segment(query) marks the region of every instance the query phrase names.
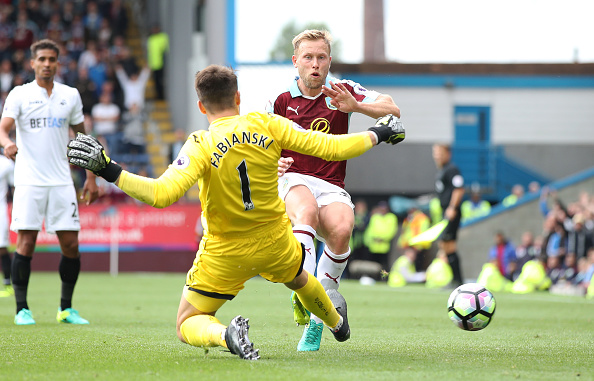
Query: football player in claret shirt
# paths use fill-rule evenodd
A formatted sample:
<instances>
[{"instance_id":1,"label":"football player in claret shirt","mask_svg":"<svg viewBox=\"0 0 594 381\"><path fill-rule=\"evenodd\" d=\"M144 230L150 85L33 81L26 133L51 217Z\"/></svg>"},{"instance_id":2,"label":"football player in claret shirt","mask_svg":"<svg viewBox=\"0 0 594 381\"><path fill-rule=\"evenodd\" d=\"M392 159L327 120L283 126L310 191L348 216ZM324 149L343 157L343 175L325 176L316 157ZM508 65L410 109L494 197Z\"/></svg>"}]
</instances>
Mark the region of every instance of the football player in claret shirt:
<instances>
[{"instance_id":1,"label":"football player in claret shirt","mask_svg":"<svg viewBox=\"0 0 594 381\"><path fill-rule=\"evenodd\" d=\"M285 148L331 160L342 160L358 156L383 140L395 145L404 138L404 130L387 126L397 118L390 116L382 118L366 132L336 136L304 129L288 119L269 113L253 112L243 116L239 115L240 96L237 87L237 78L232 69L212 64L196 74L195 83L200 111L206 115L210 124L208 130L196 131L189 136L176 159L157 180L129 173L108 158L96 139L82 134L68 144L70 163L89 169L120 187L125 193L152 206L163 208L175 202L198 182L204 222L204 233L193 265L188 273L177 316L177 334L181 341L199 347L222 346L244 359L255 360L260 356L249 339L247 319L237 315L227 327L215 317L215 313L225 302L234 298L244 286L245 282L258 274L270 281L284 284L296 292L305 307L323 319L338 341L348 340L350 334L344 298L335 290L325 292L319 281L303 269L304 250L293 234L291 224L277 189L277 167L281 152Z\"/></svg>"},{"instance_id":2,"label":"football player in claret shirt","mask_svg":"<svg viewBox=\"0 0 594 381\"><path fill-rule=\"evenodd\" d=\"M282 152L283 158L292 158L293 162L286 174L279 179L279 193L285 201L287 212L293 224L294 233L306 249L305 269L314 275L317 266L317 276L325 289L338 289L340 279L351 253L349 243L354 224L354 206L349 195L344 188L344 180L346 172L346 161L335 162L288 150ZM292 60L299 74L291 83L288 90L279 95L268 104L268 111L291 119L306 129L332 134L347 134L349 130L349 121L352 113L356 112L375 118L390 114L400 117L400 110L389 95L367 90L359 84L348 80L340 80L328 77L331 61L331 36L327 31L305 30L293 39L294 54ZM323 325L320 319L314 315L310 318L301 307L298 299L293 295L295 321L299 324L308 324L298 345L298 351L314 351L319 350ZM326 243L324 251L316 265L315 237Z\"/></svg>"},{"instance_id":3,"label":"football player in claret shirt","mask_svg":"<svg viewBox=\"0 0 594 381\"><path fill-rule=\"evenodd\" d=\"M7 97L0 123L0 144L4 149L4 155L15 161L13 206L10 230L17 232L17 243L11 270L16 303L15 325L31 325L36 323L27 302L27 296L32 260L38 234L44 221L46 231L57 235L62 253L59 265L59 272L62 283L60 305L57 316L59 322L74 324L88 324L72 306L73 293L80 271L80 259L78 235L80 227L77 197L66 155L66 146L68 142L70 129L76 133L84 132L81 96L76 89L53 81L58 65L59 49L56 43L48 39L38 41L31 46L31 65L35 72L35 81L14 88ZM89 204L98 198L98 192L95 175L88 171L82 194ZM10 139L9 133L16 125L16 143Z\"/></svg>"}]
</instances>

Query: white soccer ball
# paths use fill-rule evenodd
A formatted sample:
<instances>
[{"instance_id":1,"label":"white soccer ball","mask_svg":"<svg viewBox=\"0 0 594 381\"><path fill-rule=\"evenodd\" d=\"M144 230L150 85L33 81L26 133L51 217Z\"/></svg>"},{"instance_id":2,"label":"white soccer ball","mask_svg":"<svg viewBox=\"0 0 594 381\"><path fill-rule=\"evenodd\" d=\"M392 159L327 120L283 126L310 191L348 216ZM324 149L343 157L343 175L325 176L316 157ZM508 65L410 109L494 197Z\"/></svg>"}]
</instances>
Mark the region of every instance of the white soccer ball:
<instances>
[{"instance_id":1,"label":"white soccer ball","mask_svg":"<svg viewBox=\"0 0 594 381\"><path fill-rule=\"evenodd\" d=\"M495 312L496 304L493 294L482 285L475 283L468 283L460 286L453 291L450 295L447 306L450 319L461 329L471 331L477 331L486 328L493 318Z\"/></svg>"}]
</instances>

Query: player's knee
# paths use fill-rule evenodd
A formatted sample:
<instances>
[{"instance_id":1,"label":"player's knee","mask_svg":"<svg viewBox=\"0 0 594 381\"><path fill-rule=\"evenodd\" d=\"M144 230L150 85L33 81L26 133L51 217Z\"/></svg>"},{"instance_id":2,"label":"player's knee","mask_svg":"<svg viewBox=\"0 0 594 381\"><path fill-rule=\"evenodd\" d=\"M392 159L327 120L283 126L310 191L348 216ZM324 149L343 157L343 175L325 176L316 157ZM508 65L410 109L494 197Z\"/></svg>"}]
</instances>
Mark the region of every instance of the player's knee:
<instances>
[{"instance_id":1,"label":"player's knee","mask_svg":"<svg viewBox=\"0 0 594 381\"><path fill-rule=\"evenodd\" d=\"M318 210L317 205L304 205L300 207L293 213L294 217L294 224L302 224L311 226L316 230L319 223Z\"/></svg>"}]
</instances>

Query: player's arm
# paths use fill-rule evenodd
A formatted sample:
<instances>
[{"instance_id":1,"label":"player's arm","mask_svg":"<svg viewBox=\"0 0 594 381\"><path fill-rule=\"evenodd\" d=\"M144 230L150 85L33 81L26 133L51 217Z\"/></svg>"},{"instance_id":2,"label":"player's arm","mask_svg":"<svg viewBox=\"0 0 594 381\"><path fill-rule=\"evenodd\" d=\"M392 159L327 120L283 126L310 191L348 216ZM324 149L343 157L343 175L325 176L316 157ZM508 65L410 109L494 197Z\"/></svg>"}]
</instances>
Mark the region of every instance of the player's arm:
<instances>
[{"instance_id":1,"label":"player's arm","mask_svg":"<svg viewBox=\"0 0 594 381\"><path fill-rule=\"evenodd\" d=\"M298 152L332 161L339 161L357 157L381 142L386 142L392 144L396 144L403 140L405 135L404 127L399 119L391 114L378 119L374 127L365 132L355 133L340 135L333 135L311 130L306 130L289 120L284 118L277 118L278 122L284 125L285 128L277 129L283 132L277 139L279 139L282 147Z\"/></svg>"},{"instance_id":2,"label":"player's arm","mask_svg":"<svg viewBox=\"0 0 594 381\"><path fill-rule=\"evenodd\" d=\"M82 134L77 134L76 138L68 144L68 157L71 164L90 170L109 181L114 183L128 195L138 200L155 207L162 208L172 204L184 195L203 173L208 164L193 160L189 166L178 168L170 165L166 172L157 179L141 176L125 171L107 156L102 146L96 138ZM183 153L186 147L184 144Z\"/></svg>"},{"instance_id":3,"label":"player's arm","mask_svg":"<svg viewBox=\"0 0 594 381\"><path fill-rule=\"evenodd\" d=\"M455 188L452 193L449 204L445 212L446 218L451 220L456 217L457 211L462 201L463 197L465 193L465 189L462 187L458 188Z\"/></svg>"},{"instance_id":4,"label":"player's arm","mask_svg":"<svg viewBox=\"0 0 594 381\"><path fill-rule=\"evenodd\" d=\"M93 203L99 196L99 189L96 183L96 175L92 172L86 169L86 178L81 195L81 199L86 200L86 205ZM84 134L84 123L78 123L80 124L70 126L75 135Z\"/></svg>"},{"instance_id":5,"label":"player's arm","mask_svg":"<svg viewBox=\"0 0 594 381\"><path fill-rule=\"evenodd\" d=\"M391 114L400 117L400 110L393 100L392 97L386 94L380 94L373 102L358 101L343 83L334 83L330 80L331 87L322 86L322 92L327 96L331 98L331 104L341 111L346 113L353 112L361 113L375 119L379 118L385 115Z\"/></svg>"},{"instance_id":6,"label":"player's arm","mask_svg":"<svg viewBox=\"0 0 594 381\"><path fill-rule=\"evenodd\" d=\"M10 159L15 160L18 149L15 143L10 139L9 134L15 123L15 121L12 117L4 116L0 120L0 144L4 149L4 155Z\"/></svg>"}]
</instances>

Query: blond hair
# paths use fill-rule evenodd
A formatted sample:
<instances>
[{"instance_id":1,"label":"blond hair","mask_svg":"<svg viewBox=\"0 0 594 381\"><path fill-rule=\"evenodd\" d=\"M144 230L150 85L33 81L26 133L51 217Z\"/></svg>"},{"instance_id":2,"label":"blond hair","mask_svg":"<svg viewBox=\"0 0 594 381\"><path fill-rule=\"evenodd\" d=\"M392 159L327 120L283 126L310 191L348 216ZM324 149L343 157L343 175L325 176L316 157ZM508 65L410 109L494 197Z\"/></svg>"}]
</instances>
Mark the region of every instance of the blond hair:
<instances>
[{"instance_id":1,"label":"blond hair","mask_svg":"<svg viewBox=\"0 0 594 381\"><path fill-rule=\"evenodd\" d=\"M298 50L300 45L302 41L306 40L310 41L323 40L326 44L328 48L328 53L331 54L331 47L332 37L328 31L324 30L305 30L293 38L292 42L294 49L294 54L298 56Z\"/></svg>"}]
</instances>

